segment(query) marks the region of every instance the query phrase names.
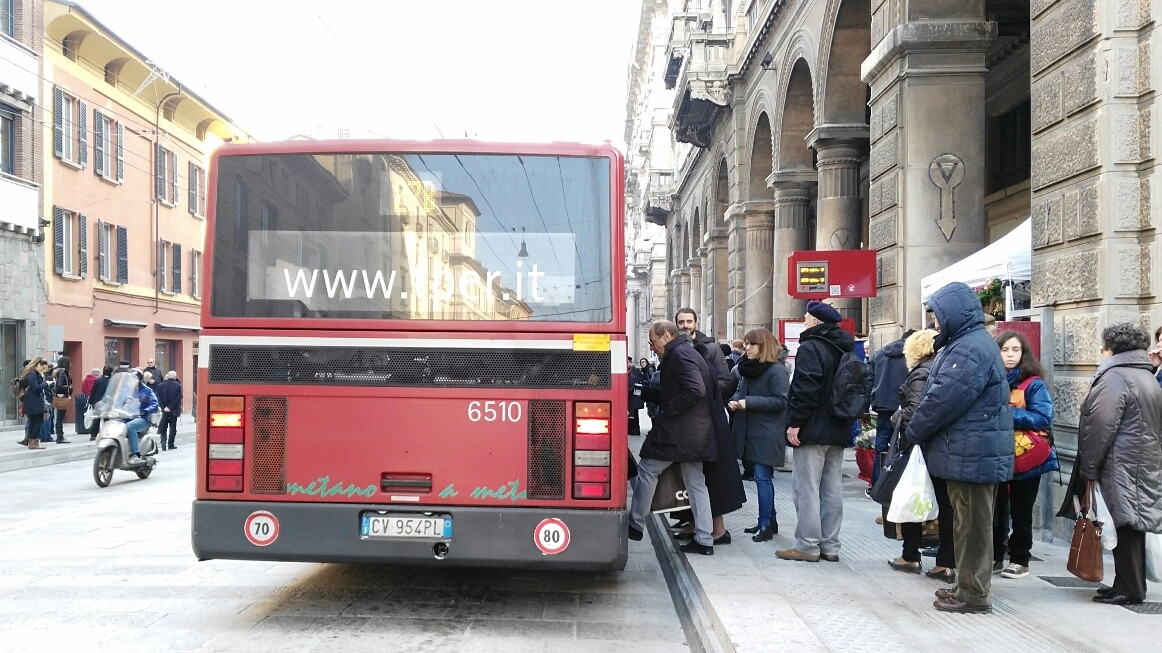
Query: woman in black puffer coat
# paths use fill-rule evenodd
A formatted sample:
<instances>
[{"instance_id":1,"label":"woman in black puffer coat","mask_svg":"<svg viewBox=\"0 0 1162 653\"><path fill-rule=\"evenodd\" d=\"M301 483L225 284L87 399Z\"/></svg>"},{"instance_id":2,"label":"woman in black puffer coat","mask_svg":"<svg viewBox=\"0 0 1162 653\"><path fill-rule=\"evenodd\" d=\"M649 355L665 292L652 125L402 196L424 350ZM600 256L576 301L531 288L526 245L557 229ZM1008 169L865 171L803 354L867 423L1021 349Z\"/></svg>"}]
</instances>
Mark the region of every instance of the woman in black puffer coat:
<instances>
[{"instance_id":1,"label":"woman in black puffer coat","mask_svg":"<svg viewBox=\"0 0 1162 653\"><path fill-rule=\"evenodd\" d=\"M786 445L786 411L789 376L781 346L771 332L763 327L749 332L743 338L745 353L733 370L738 388L727 404L733 415L732 429L735 447L743 461L753 466L759 505L758 523L745 531L754 534L752 538L756 543L771 540L778 530L774 506L773 469L784 465Z\"/></svg>"}]
</instances>

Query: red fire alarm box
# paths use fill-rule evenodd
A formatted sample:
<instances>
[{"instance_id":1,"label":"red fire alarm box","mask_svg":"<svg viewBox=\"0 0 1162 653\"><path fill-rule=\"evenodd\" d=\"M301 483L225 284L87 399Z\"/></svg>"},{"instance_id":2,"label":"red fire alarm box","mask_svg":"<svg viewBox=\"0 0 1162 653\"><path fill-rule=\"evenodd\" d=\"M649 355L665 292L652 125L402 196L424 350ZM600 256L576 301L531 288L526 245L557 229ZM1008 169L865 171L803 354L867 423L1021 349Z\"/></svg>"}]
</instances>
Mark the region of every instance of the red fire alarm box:
<instances>
[{"instance_id":1,"label":"red fire alarm box","mask_svg":"<svg viewBox=\"0 0 1162 653\"><path fill-rule=\"evenodd\" d=\"M869 250L829 250L825 251L795 251L788 259L788 295L801 299L854 298L876 297L876 252Z\"/></svg>"}]
</instances>

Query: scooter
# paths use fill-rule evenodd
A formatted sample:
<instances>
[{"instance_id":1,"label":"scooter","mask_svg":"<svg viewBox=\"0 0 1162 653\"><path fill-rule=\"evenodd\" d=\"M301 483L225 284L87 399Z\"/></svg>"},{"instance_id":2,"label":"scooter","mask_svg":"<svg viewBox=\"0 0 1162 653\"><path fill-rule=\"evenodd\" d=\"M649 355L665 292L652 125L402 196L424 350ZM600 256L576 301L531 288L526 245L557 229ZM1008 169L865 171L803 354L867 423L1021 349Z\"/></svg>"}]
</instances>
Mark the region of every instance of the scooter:
<instances>
[{"instance_id":1,"label":"scooter","mask_svg":"<svg viewBox=\"0 0 1162 653\"><path fill-rule=\"evenodd\" d=\"M114 470L132 471L141 479L147 479L156 465L156 457L159 448L152 431L161 417L158 412L148 416L150 424L139 436L139 454L141 461L135 464L127 463L130 453L127 423L140 415L136 395L139 381L133 373L117 373L110 381L106 396L109 400L102 399L95 408L94 416L103 419L96 442L97 452L93 467L94 480L99 487L104 488L110 484Z\"/></svg>"}]
</instances>

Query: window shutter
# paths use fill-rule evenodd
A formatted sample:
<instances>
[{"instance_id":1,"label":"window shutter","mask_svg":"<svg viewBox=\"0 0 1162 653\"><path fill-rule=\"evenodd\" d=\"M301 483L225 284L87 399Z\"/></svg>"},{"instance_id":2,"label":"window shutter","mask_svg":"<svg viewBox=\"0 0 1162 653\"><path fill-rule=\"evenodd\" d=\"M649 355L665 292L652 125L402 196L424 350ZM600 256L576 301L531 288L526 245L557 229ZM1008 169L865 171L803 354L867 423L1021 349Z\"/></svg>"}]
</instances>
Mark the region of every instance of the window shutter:
<instances>
[{"instance_id":1,"label":"window shutter","mask_svg":"<svg viewBox=\"0 0 1162 653\"><path fill-rule=\"evenodd\" d=\"M198 190L197 167L192 160L188 162L188 201L189 205L188 209L191 214L197 214L198 202Z\"/></svg>"},{"instance_id":2,"label":"window shutter","mask_svg":"<svg viewBox=\"0 0 1162 653\"><path fill-rule=\"evenodd\" d=\"M78 217L79 240L78 257L78 273L81 278L86 278L88 275L88 227L87 216L81 213Z\"/></svg>"},{"instance_id":3,"label":"window shutter","mask_svg":"<svg viewBox=\"0 0 1162 653\"><path fill-rule=\"evenodd\" d=\"M199 252L195 250L191 250L191 290L190 294L195 298L200 299L200 277L201 269Z\"/></svg>"},{"instance_id":4,"label":"window shutter","mask_svg":"<svg viewBox=\"0 0 1162 653\"><path fill-rule=\"evenodd\" d=\"M53 141L54 155L58 158L63 158L63 140L64 136L63 117L63 103L64 99L63 92L59 87L54 86L53 91L54 112L53 125Z\"/></svg>"},{"instance_id":5,"label":"window shutter","mask_svg":"<svg viewBox=\"0 0 1162 653\"><path fill-rule=\"evenodd\" d=\"M156 196L158 200L165 200L165 150L159 145L157 145L155 154L156 170Z\"/></svg>"},{"instance_id":6,"label":"window shutter","mask_svg":"<svg viewBox=\"0 0 1162 653\"><path fill-rule=\"evenodd\" d=\"M128 255L127 228L122 226L117 226L117 281L120 283L128 283Z\"/></svg>"},{"instance_id":7,"label":"window shutter","mask_svg":"<svg viewBox=\"0 0 1162 653\"><path fill-rule=\"evenodd\" d=\"M77 161L78 165L83 168L87 165L88 157L88 128L87 103L78 99L78 109L77 113L78 131L78 138Z\"/></svg>"},{"instance_id":8,"label":"window shutter","mask_svg":"<svg viewBox=\"0 0 1162 653\"><path fill-rule=\"evenodd\" d=\"M107 250L106 225L104 222L99 220L97 224L98 263L98 273L97 277L102 281L109 282L109 277L106 272L107 268L107 260L108 254Z\"/></svg>"},{"instance_id":9,"label":"window shutter","mask_svg":"<svg viewBox=\"0 0 1162 653\"><path fill-rule=\"evenodd\" d=\"M54 255L54 271L58 274L64 274L64 235L63 231L64 225L64 211L61 207L53 206Z\"/></svg>"},{"instance_id":10,"label":"window shutter","mask_svg":"<svg viewBox=\"0 0 1162 653\"><path fill-rule=\"evenodd\" d=\"M103 114L99 111L94 110L94 149L95 155L94 168L96 175L105 176L109 175L110 171L105 170L104 162L105 140L105 123Z\"/></svg>"},{"instance_id":11,"label":"window shutter","mask_svg":"<svg viewBox=\"0 0 1162 653\"><path fill-rule=\"evenodd\" d=\"M172 248L172 291L176 294L180 294L182 289L181 278L181 245L177 243L173 243Z\"/></svg>"},{"instance_id":12,"label":"window shutter","mask_svg":"<svg viewBox=\"0 0 1162 653\"><path fill-rule=\"evenodd\" d=\"M177 175L178 165L178 156L176 151L170 153L171 159L171 173L172 177L171 182L170 203L175 206L178 204L178 179Z\"/></svg>"},{"instance_id":13,"label":"window shutter","mask_svg":"<svg viewBox=\"0 0 1162 653\"><path fill-rule=\"evenodd\" d=\"M207 209L206 203L207 191L207 181L205 173L199 168L199 214L205 216Z\"/></svg>"},{"instance_id":14,"label":"window shutter","mask_svg":"<svg viewBox=\"0 0 1162 653\"><path fill-rule=\"evenodd\" d=\"M124 134L124 126L119 121L116 126L116 177L119 182L124 181L124 144L123 140Z\"/></svg>"}]
</instances>

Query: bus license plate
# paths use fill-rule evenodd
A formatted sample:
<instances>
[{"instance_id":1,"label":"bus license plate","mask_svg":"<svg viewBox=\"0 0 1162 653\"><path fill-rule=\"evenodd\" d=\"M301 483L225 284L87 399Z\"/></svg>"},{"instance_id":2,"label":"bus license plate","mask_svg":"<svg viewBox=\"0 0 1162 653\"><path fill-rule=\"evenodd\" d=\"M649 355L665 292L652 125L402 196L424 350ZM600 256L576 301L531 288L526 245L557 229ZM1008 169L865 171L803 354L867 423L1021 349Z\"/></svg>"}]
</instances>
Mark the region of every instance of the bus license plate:
<instances>
[{"instance_id":1,"label":"bus license plate","mask_svg":"<svg viewBox=\"0 0 1162 653\"><path fill-rule=\"evenodd\" d=\"M422 538L451 539L451 517L431 517L365 514L362 519L361 536L365 538Z\"/></svg>"}]
</instances>

